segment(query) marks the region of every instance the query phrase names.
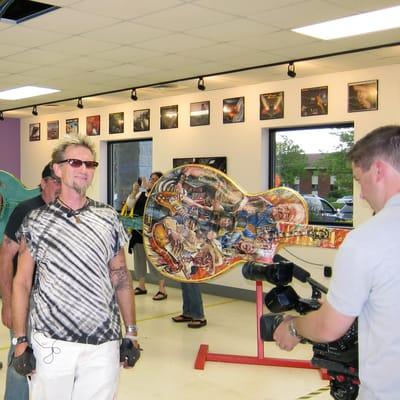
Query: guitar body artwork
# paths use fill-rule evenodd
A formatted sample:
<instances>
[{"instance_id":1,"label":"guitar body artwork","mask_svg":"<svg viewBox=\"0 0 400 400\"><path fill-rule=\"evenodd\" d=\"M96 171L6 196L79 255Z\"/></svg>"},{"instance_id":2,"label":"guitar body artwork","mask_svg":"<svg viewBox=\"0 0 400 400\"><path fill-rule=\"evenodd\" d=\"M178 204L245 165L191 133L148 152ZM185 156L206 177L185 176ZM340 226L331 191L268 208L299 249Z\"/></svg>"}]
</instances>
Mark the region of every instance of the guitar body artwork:
<instances>
[{"instance_id":1,"label":"guitar body artwork","mask_svg":"<svg viewBox=\"0 0 400 400\"><path fill-rule=\"evenodd\" d=\"M20 202L39 195L41 190L38 187L33 189L29 189L24 186L21 181L6 171L0 170L0 243L2 242L4 231L8 220L13 210Z\"/></svg>"},{"instance_id":2,"label":"guitar body artwork","mask_svg":"<svg viewBox=\"0 0 400 400\"><path fill-rule=\"evenodd\" d=\"M283 187L273 189L257 194L246 194L227 175L209 166L189 164L174 169L162 176L153 187L146 204L143 220L143 233L145 250L148 258L156 269L163 275L178 281L195 282L208 280L227 271L235 265L250 261L269 263L281 247L297 245L330 248L339 248L349 230L308 225L308 210L304 199L294 190Z\"/></svg>"}]
</instances>

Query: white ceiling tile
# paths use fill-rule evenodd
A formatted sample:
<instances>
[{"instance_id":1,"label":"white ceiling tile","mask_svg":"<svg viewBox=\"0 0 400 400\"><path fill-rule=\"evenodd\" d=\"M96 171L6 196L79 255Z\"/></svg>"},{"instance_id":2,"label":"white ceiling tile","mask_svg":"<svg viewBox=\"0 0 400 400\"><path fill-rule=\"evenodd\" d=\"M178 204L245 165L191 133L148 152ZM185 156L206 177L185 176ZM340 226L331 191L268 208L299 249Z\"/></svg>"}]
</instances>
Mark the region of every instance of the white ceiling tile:
<instances>
[{"instance_id":1,"label":"white ceiling tile","mask_svg":"<svg viewBox=\"0 0 400 400\"><path fill-rule=\"evenodd\" d=\"M5 30L1 31L0 38L0 43L11 45L21 46L22 45L27 48L35 47L53 42L64 39L67 35L59 33L53 33L49 36L49 32L44 31L35 29L27 28L21 25L15 25Z\"/></svg>"},{"instance_id":2,"label":"white ceiling tile","mask_svg":"<svg viewBox=\"0 0 400 400\"><path fill-rule=\"evenodd\" d=\"M161 68L174 69L178 68L181 69L186 67L189 65L193 65L195 66L199 64L199 59L193 58L187 56L183 56L176 54L169 54L167 55L154 57L143 59L138 59L135 63L136 65L140 65Z\"/></svg>"},{"instance_id":3,"label":"white ceiling tile","mask_svg":"<svg viewBox=\"0 0 400 400\"><path fill-rule=\"evenodd\" d=\"M17 62L24 62L28 59L30 63L37 65L47 65L56 64L63 61L68 60L70 56L62 53L58 53L46 51L38 49L32 49L30 50L26 50L17 54L8 57L7 60Z\"/></svg>"},{"instance_id":4,"label":"white ceiling tile","mask_svg":"<svg viewBox=\"0 0 400 400\"><path fill-rule=\"evenodd\" d=\"M189 49L194 49L194 51L198 48L208 46L213 44L213 42L207 39L197 38L189 35L179 34L172 34L164 37L151 40L135 45L141 48L152 50L162 51L170 53L174 53Z\"/></svg>"},{"instance_id":5,"label":"white ceiling tile","mask_svg":"<svg viewBox=\"0 0 400 400\"><path fill-rule=\"evenodd\" d=\"M278 56L269 54L266 52L254 52L243 50L242 53L242 57L233 56L231 57L225 57L223 61L224 65L226 65L226 70L231 70L240 68L244 68L254 66L266 65L274 63L279 61L280 59Z\"/></svg>"},{"instance_id":6,"label":"white ceiling tile","mask_svg":"<svg viewBox=\"0 0 400 400\"><path fill-rule=\"evenodd\" d=\"M108 17L99 16L92 13L80 12L66 8L61 8L52 12L44 14L36 18L25 21L24 24L26 27L34 29L34 28L49 31L74 35L96 29L105 26L111 25L119 21L115 19Z\"/></svg>"},{"instance_id":7,"label":"white ceiling tile","mask_svg":"<svg viewBox=\"0 0 400 400\"><path fill-rule=\"evenodd\" d=\"M235 19L216 24L194 29L189 29L186 33L219 41L228 42L234 40L243 39L249 36L255 36L257 35L264 36L276 30L276 28L267 26L257 22L242 18L235 18ZM239 25L241 29L237 29Z\"/></svg>"},{"instance_id":8,"label":"white ceiling tile","mask_svg":"<svg viewBox=\"0 0 400 400\"><path fill-rule=\"evenodd\" d=\"M80 0L50 0L49 3L51 3L53 5L59 6L61 7L70 6L74 4L75 2L75 4L80 2Z\"/></svg>"},{"instance_id":9,"label":"white ceiling tile","mask_svg":"<svg viewBox=\"0 0 400 400\"><path fill-rule=\"evenodd\" d=\"M61 67L63 70L76 71L88 71L88 72L110 67L121 64L117 61L105 60L96 60L94 63L92 57L86 56L80 56L75 58L71 56L68 61L63 61L63 62L53 66L55 68Z\"/></svg>"},{"instance_id":10,"label":"white ceiling tile","mask_svg":"<svg viewBox=\"0 0 400 400\"><path fill-rule=\"evenodd\" d=\"M77 36L72 36L68 38L54 43L41 46L42 49L49 51L65 53L73 55L90 55L90 54L111 49L115 47L115 44L88 39Z\"/></svg>"},{"instance_id":11,"label":"white ceiling tile","mask_svg":"<svg viewBox=\"0 0 400 400\"><path fill-rule=\"evenodd\" d=\"M15 87L34 83L62 89L61 93L40 97L39 101L61 100L70 97L75 99L62 106L75 110L77 97L138 86L143 97L151 98L169 96L172 89L164 90L143 86L206 75L207 90L277 80L287 79L287 61L358 48L399 42L400 29L326 42L290 32L291 27L330 19L383 7L398 5L399 1L377 0L252 0L246 3L241 0L152 0L141 1L117 0L52 0L53 4L59 5L64 8L18 25L11 25L0 20L0 86ZM296 63L298 74L304 76L397 63L400 58L400 46L371 51ZM196 82L187 80L173 84L175 94L192 92ZM215 76L207 75L272 63L283 63L283 65ZM26 105L32 107L31 99L14 102L0 101L0 110ZM107 96L112 101L125 100L126 93ZM85 108L96 102L88 98L85 102ZM41 107L41 112L52 112L49 107Z\"/></svg>"},{"instance_id":12,"label":"white ceiling tile","mask_svg":"<svg viewBox=\"0 0 400 400\"><path fill-rule=\"evenodd\" d=\"M363 12L367 12L399 5L399 0L378 0L380 1L372 0L331 0L330 2L345 8L356 11L360 13Z\"/></svg>"},{"instance_id":13,"label":"white ceiling tile","mask_svg":"<svg viewBox=\"0 0 400 400\"><path fill-rule=\"evenodd\" d=\"M225 0L196 0L194 4L207 7L208 8L240 16L244 16L257 14L259 12L273 9L282 7L286 5L290 5L304 1L305 0L283 0L277 1L255 0L251 0L251 3L241 0L229 0L229 3Z\"/></svg>"},{"instance_id":14,"label":"white ceiling tile","mask_svg":"<svg viewBox=\"0 0 400 400\"><path fill-rule=\"evenodd\" d=\"M116 43L122 45L138 43L142 42L142 41L160 37L166 34L170 34L171 32L141 25L133 22L121 22L110 26L94 30L94 31L83 33L81 36L86 38L108 42Z\"/></svg>"},{"instance_id":15,"label":"white ceiling tile","mask_svg":"<svg viewBox=\"0 0 400 400\"><path fill-rule=\"evenodd\" d=\"M223 62L223 58L236 56L240 57L243 52L243 48L229 44L222 43L222 44L211 45L209 46L196 49L190 48L188 50L180 51L179 54L184 56L187 55L187 56L199 58L205 61L213 61L218 60Z\"/></svg>"},{"instance_id":16,"label":"white ceiling tile","mask_svg":"<svg viewBox=\"0 0 400 400\"><path fill-rule=\"evenodd\" d=\"M283 29L290 29L300 27L305 25L317 23L346 16L353 13L347 8L332 4L322 0L309 0L301 3L287 6L281 8L255 14L252 14L249 18L262 22L268 21L272 24Z\"/></svg>"},{"instance_id":17,"label":"white ceiling tile","mask_svg":"<svg viewBox=\"0 0 400 400\"><path fill-rule=\"evenodd\" d=\"M239 40L232 41L231 44L246 48L261 50L269 50L277 48L295 46L301 46L306 44L311 43L316 41L316 39L290 31L279 31L264 35L260 35L250 38L246 38Z\"/></svg>"},{"instance_id":18,"label":"white ceiling tile","mask_svg":"<svg viewBox=\"0 0 400 400\"><path fill-rule=\"evenodd\" d=\"M157 13L153 13L143 17L135 19L135 21L141 24L176 31L183 31L194 28L213 24L235 18L230 15L196 6L191 4L185 4L183 5L168 9Z\"/></svg>"},{"instance_id":19,"label":"white ceiling tile","mask_svg":"<svg viewBox=\"0 0 400 400\"><path fill-rule=\"evenodd\" d=\"M18 53L23 52L27 50L28 49L23 47L10 45L4 44L0 44L0 58L4 58L8 56L13 55ZM24 62L26 59L25 57Z\"/></svg>"},{"instance_id":20,"label":"white ceiling tile","mask_svg":"<svg viewBox=\"0 0 400 400\"><path fill-rule=\"evenodd\" d=\"M126 20L135 18L144 15L156 12L182 4L183 1L179 0L148 0L144 1L118 0L113 0L112 3L108 0L83 0L73 5L73 9L94 13L98 15L110 16Z\"/></svg>"},{"instance_id":21,"label":"white ceiling tile","mask_svg":"<svg viewBox=\"0 0 400 400\"><path fill-rule=\"evenodd\" d=\"M2 59L0 59L0 70L4 73L17 73L25 71L37 67L33 64L25 63L14 62L10 61L6 61Z\"/></svg>"},{"instance_id":22,"label":"white ceiling tile","mask_svg":"<svg viewBox=\"0 0 400 400\"><path fill-rule=\"evenodd\" d=\"M148 58L156 57L160 57L166 54L165 52L147 50L131 46L122 46L115 48L102 52L97 52L93 56L94 59L117 60L126 62L130 63L134 63L138 60L142 60Z\"/></svg>"},{"instance_id":23,"label":"white ceiling tile","mask_svg":"<svg viewBox=\"0 0 400 400\"><path fill-rule=\"evenodd\" d=\"M132 77L136 75L137 74L143 73L151 71L155 71L158 69L148 67L130 64L121 64L123 65L119 65L109 68L105 68L100 71L100 72L116 76L125 77Z\"/></svg>"}]
</instances>

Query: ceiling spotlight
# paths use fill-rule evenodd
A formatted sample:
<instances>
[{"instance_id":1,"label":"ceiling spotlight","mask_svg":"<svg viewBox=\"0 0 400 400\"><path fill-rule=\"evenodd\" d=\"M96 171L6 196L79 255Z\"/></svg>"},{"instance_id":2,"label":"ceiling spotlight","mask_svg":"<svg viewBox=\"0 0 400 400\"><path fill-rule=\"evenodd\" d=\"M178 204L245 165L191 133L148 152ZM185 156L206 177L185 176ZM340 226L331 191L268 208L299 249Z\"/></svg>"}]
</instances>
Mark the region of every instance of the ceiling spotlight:
<instances>
[{"instance_id":1,"label":"ceiling spotlight","mask_svg":"<svg viewBox=\"0 0 400 400\"><path fill-rule=\"evenodd\" d=\"M204 91L206 88L204 83L204 79L203 77L199 77L198 81L198 85L197 86L199 90Z\"/></svg>"},{"instance_id":2,"label":"ceiling spotlight","mask_svg":"<svg viewBox=\"0 0 400 400\"><path fill-rule=\"evenodd\" d=\"M39 115L38 114L37 106L35 104L32 109L32 114L35 116Z\"/></svg>"},{"instance_id":3,"label":"ceiling spotlight","mask_svg":"<svg viewBox=\"0 0 400 400\"><path fill-rule=\"evenodd\" d=\"M4 119L3 111L0 111L0 120L3 121Z\"/></svg>"},{"instance_id":4,"label":"ceiling spotlight","mask_svg":"<svg viewBox=\"0 0 400 400\"><path fill-rule=\"evenodd\" d=\"M79 98L78 99L77 106L79 109L83 109L84 107L83 102L81 97Z\"/></svg>"},{"instance_id":5,"label":"ceiling spotlight","mask_svg":"<svg viewBox=\"0 0 400 400\"><path fill-rule=\"evenodd\" d=\"M137 91L136 93L136 88L135 88L131 90L131 98L133 101L137 101L138 100Z\"/></svg>"},{"instance_id":6,"label":"ceiling spotlight","mask_svg":"<svg viewBox=\"0 0 400 400\"><path fill-rule=\"evenodd\" d=\"M287 75L292 78L295 78L296 76L296 74L294 62L289 62L288 66Z\"/></svg>"}]
</instances>

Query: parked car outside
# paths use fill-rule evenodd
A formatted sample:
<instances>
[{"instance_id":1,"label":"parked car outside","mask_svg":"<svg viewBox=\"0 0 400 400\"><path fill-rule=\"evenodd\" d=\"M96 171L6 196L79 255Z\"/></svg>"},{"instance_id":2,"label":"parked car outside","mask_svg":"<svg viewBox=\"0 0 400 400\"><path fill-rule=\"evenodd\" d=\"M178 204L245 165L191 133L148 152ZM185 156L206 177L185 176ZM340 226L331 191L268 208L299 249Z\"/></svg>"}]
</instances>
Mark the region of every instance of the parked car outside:
<instances>
[{"instance_id":1,"label":"parked car outside","mask_svg":"<svg viewBox=\"0 0 400 400\"><path fill-rule=\"evenodd\" d=\"M302 195L306 202L308 206L309 212L309 224L325 224L344 223L344 218L337 209L327 200L318 196L310 194Z\"/></svg>"},{"instance_id":2,"label":"parked car outside","mask_svg":"<svg viewBox=\"0 0 400 400\"><path fill-rule=\"evenodd\" d=\"M348 202L340 209L338 213L343 220L350 221L353 219L353 203Z\"/></svg>"},{"instance_id":3,"label":"parked car outside","mask_svg":"<svg viewBox=\"0 0 400 400\"><path fill-rule=\"evenodd\" d=\"M351 195L348 195L344 196L336 200L336 203L343 204L353 203L353 196Z\"/></svg>"}]
</instances>

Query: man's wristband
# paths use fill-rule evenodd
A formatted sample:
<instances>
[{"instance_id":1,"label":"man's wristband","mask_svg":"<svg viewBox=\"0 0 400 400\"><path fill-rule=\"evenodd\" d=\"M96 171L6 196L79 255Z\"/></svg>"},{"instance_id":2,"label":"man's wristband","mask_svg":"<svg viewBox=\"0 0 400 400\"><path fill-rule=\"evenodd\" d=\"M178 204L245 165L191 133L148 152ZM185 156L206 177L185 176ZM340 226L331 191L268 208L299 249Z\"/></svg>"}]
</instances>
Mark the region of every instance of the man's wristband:
<instances>
[{"instance_id":1,"label":"man's wristband","mask_svg":"<svg viewBox=\"0 0 400 400\"><path fill-rule=\"evenodd\" d=\"M303 340L303 336L302 338L297 332L297 330L294 324L295 318L294 318L290 320L289 323L288 327L290 335L294 337L296 337L301 340Z\"/></svg>"},{"instance_id":2,"label":"man's wristband","mask_svg":"<svg viewBox=\"0 0 400 400\"><path fill-rule=\"evenodd\" d=\"M126 328L126 334L129 335L136 335L138 331L137 325L131 324L133 325L127 325Z\"/></svg>"},{"instance_id":3,"label":"man's wristband","mask_svg":"<svg viewBox=\"0 0 400 400\"><path fill-rule=\"evenodd\" d=\"M123 337L129 339L133 341L137 341L138 340L138 336L137 335L133 336L135 335L129 335L127 334Z\"/></svg>"}]
</instances>

